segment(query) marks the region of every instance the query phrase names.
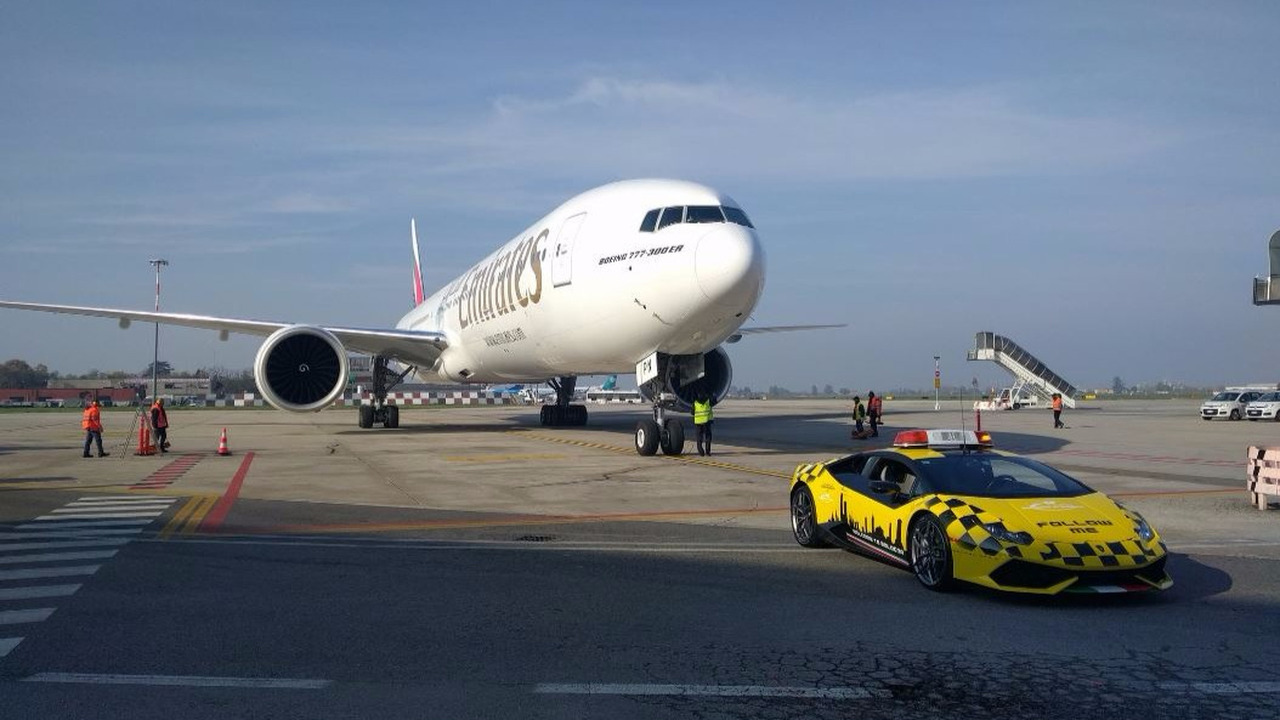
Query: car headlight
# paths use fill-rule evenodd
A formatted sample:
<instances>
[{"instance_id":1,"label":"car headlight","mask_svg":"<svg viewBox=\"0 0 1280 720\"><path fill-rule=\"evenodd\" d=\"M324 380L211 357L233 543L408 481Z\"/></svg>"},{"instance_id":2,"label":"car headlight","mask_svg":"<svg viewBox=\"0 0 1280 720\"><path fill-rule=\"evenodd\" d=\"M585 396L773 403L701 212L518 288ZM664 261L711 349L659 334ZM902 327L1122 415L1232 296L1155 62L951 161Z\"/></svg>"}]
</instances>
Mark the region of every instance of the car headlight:
<instances>
[{"instance_id":1,"label":"car headlight","mask_svg":"<svg viewBox=\"0 0 1280 720\"><path fill-rule=\"evenodd\" d=\"M1135 529L1139 537L1145 542L1149 542L1153 540L1155 536L1154 531L1145 519L1135 513L1134 517L1136 524Z\"/></svg>"},{"instance_id":2,"label":"car headlight","mask_svg":"<svg viewBox=\"0 0 1280 720\"><path fill-rule=\"evenodd\" d=\"M1015 532L1008 530L1001 522L986 523L982 527L994 538L999 541L1012 543L1020 545L1028 545L1032 543L1033 539L1030 533L1023 531Z\"/></svg>"}]
</instances>

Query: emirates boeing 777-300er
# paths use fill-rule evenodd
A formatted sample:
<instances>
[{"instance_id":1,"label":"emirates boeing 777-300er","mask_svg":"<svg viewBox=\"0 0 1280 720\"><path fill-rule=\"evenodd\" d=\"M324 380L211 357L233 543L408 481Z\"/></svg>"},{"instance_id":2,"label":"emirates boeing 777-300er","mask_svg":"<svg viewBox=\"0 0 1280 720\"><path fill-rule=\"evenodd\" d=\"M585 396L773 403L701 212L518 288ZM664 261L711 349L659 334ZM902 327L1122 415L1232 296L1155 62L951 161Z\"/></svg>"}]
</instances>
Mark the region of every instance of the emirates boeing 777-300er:
<instances>
[{"instance_id":1,"label":"emirates boeing 777-300er","mask_svg":"<svg viewBox=\"0 0 1280 720\"><path fill-rule=\"evenodd\" d=\"M415 306L392 328L356 328L247 320L174 313L0 301L0 307L116 318L123 328L135 320L190 327L266 336L253 364L257 385L269 404L293 412L320 411L340 397L348 383L348 349L373 355L373 403L359 407L359 426L399 426L398 406L386 403L388 390L413 371L420 379L467 383L547 382L556 390L556 401L541 408L543 425L584 425L587 419L586 406L571 404L577 376L635 373L638 387L654 413L636 424L634 445L641 455L683 452L684 426L668 413L686 413L700 394L718 402L730 388L732 370L722 344L737 342L744 334L831 326L742 327L762 293L766 263L757 233L742 208L728 196L700 184L669 180L628 180L601 186L568 200L432 295L423 293L416 229L411 222Z\"/></svg>"}]
</instances>

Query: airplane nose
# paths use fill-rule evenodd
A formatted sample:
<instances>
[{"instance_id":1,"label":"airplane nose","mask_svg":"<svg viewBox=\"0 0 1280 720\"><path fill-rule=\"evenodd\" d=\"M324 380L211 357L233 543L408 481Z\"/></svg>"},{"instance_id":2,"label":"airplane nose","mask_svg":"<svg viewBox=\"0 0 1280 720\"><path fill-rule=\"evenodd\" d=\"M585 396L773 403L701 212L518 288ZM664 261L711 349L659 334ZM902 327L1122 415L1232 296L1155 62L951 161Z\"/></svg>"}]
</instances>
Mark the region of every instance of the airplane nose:
<instances>
[{"instance_id":1,"label":"airplane nose","mask_svg":"<svg viewBox=\"0 0 1280 720\"><path fill-rule=\"evenodd\" d=\"M695 272L700 289L708 299L718 304L745 304L748 311L753 307L762 290L764 260L763 251L755 234L751 229L731 224L716 227L699 239L695 256Z\"/></svg>"}]
</instances>

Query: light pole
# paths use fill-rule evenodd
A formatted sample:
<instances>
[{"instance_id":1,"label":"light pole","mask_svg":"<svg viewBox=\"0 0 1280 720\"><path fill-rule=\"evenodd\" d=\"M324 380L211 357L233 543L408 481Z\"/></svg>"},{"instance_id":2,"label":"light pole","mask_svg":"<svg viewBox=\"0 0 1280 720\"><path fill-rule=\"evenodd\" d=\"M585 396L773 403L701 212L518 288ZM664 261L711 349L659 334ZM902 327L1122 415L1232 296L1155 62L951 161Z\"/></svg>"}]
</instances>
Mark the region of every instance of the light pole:
<instances>
[{"instance_id":1,"label":"light pole","mask_svg":"<svg viewBox=\"0 0 1280 720\"><path fill-rule=\"evenodd\" d=\"M934 389L935 389L935 411L940 410L939 394L940 384L940 356L935 355L933 358L935 362Z\"/></svg>"},{"instance_id":2,"label":"light pole","mask_svg":"<svg viewBox=\"0 0 1280 720\"><path fill-rule=\"evenodd\" d=\"M152 395L153 403L158 397L158 344L159 324L158 320L155 324L155 333L152 380L153 380ZM168 260L156 258L148 261L155 269L155 312L159 313L160 307L160 272L162 267L169 264Z\"/></svg>"}]
</instances>

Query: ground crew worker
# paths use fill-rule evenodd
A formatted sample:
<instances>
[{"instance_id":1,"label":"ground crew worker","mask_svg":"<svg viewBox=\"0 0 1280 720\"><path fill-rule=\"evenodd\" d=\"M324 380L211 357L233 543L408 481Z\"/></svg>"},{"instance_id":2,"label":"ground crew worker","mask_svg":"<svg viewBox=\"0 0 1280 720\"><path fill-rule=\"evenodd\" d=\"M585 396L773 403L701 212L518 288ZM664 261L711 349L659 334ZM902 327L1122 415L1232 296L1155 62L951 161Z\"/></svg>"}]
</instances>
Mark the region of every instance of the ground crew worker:
<instances>
[{"instance_id":1,"label":"ground crew worker","mask_svg":"<svg viewBox=\"0 0 1280 720\"><path fill-rule=\"evenodd\" d=\"M881 422L882 404L882 399L872 391L868 392L867 410L870 426L870 435L873 437L879 436L878 427Z\"/></svg>"},{"instance_id":2,"label":"ground crew worker","mask_svg":"<svg viewBox=\"0 0 1280 720\"><path fill-rule=\"evenodd\" d=\"M1063 404L1061 393L1054 393L1052 396L1052 407L1054 419L1054 428L1064 428L1065 424L1060 420Z\"/></svg>"},{"instance_id":3,"label":"ground crew worker","mask_svg":"<svg viewBox=\"0 0 1280 720\"><path fill-rule=\"evenodd\" d=\"M103 426L101 422L99 402L95 399L91 401L85 409L82 416L82 428L86 431L86 435L83 448L83 457L87 458L92 457L90 453L91 443L96 441L97 453L98 457L104 457L110 454L103 450L102 437Z\"/></svg>"},{"instance_id":4,"label":"ground crew worker","mask_svg":"<svg viewBox=\"0 0 1280 720\"><path fill-rule=\"evenodd\" d=\"M167 428L169 424L163 402L163 398L157 398L151 407L150 413L151 417L151 424L155 431L156 439L156 444L161 453L166 453L169 446L167 439Z\"/></svg>"},{"instance_id":5,"label":"ground crew worker","mask_svg":"<svg viewBox=\"0 0 1280 720\"><path fill-rule=\"evenodd\" d=\"M852 436L856 439L865 439L867 435L864 429L864 421L866 417L866 410L864 405L862 404L860 396L854 396L853 401L855 406L853 412L854 430Z\"/></svg>"},{"instance_id":6,"label":"ground crew worker","mask_svg":"<svg viewBox=\"0 0 1280 720\"><path fill-rule=\"evenodd\" d=\"M709 456L711 451L713 412L712 407L712 402L708 395L703 390L693 402L693 420L696 430L696 442L699 456Z\"/></svg>"}]
</instances>

